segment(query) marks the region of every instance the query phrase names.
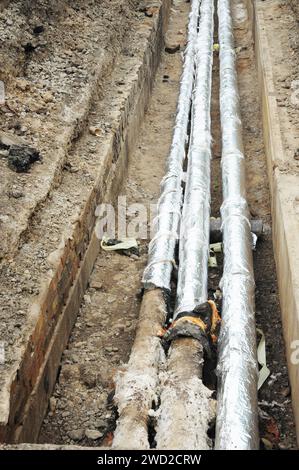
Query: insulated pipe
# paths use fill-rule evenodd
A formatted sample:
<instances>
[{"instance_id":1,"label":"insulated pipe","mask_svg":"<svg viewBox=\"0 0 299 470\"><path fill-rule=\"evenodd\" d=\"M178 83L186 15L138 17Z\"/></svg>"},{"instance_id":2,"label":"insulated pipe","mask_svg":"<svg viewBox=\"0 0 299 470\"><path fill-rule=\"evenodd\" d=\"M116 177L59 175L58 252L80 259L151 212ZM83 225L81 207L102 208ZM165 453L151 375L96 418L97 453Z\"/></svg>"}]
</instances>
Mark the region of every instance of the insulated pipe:
<instances>
[{"instance_id":1,"label":"insulated pipe","mask_svg":"<svg viewBox=\"0 0 299 470\"><path fill-rule=\"evenodd\" d=\"M219 376L218 387L218 403L216 429L216 449L237 449L244 450L257 449L259 440L258 431L257 382L256 333L255 329L254 282L250 224L250 216L246 199L245 180L245 166L236 69L232 20L229 0L218 0L220 59L220 106L222 137L222 165L223 203L221 209L224 252L224 271L222 281L223 300L222 315L222 323L218 346L219 352L217 371Z\"/></svg>"},{"instance_id":2,"label":"insulated pipe","mask_svg":"<svg viewBox=\"0 0 299 470\"><path fill-rule=\"evenodd\" d=\"M166 319L167 312L162 289L152 289L145 292L143 297L136 335L128 364L117 373L116 380L116 387L114 400L117 406L119 415L113 441L112 447L120 449L146 449L150 447L149 441L148 422L150 410L157 401L159 382L158 370L164 358L164 351L157 333L164 323Z\"/></svg>"},{"instance_id":3,"label":"insulated pipe","mask_svg":"<svg viewBox=\"0 0 299 470\"><path fill-rule=\"evenodd\" d=\"M187 141L187 134L192 93L194 78L194 64L195 44L197 36L197 29L199 14L199 9L201 0L193 0L192 2L188 28L188 41L185 54L184 66L181 81L176 118L171 148L167 163L167 172L161 183L161 195L158 202L158 211L157 216L154 221L154 236L149 245L148 263L143 275L143 282L145 289L157 287L170 290L170 281L174 263L175 249L178 238L179 223L181 214L182 192L181 184L183 171L183 164L185 157L185 149Z\"/></svg>"},{"instance_id":4,"label":"insulated pipe","mask_svg":"<svg viewBox=\"0 0 299 470\"><path fill-rule=\"evenodd\" d=\"M180 313L191 311L199 304L207 301L207 288L210 226L210 171L211 149L211 121L210 110L212 79L213 47L213 22L214 2L210 0L202 0L199 33L196 45L196 75L193 95L190 144L188 154L188 164L186 185L180 233L179 266L177 292L177 305L174 318Z\"/></svg>"},{"instance_id":5,"label":"insulated pipe","mask_svg":"<svg viewBox=\"0 0 299 470\"><path fill-rule=\"evenodd\" d=\"M167 314L164 289L170 290L170 281L173 265L175 247L178 237L178 227L180 218L182 191L181 187L182 167L185 156L185 149L194 76L194 55L200 4L202 0L193 0L191 10L188 28L188 42L185 55L184 67L181 79L181 84L172 144L167 164L167 173L162 183L162 191L158 207L158 215L155 221L156 234L149 247L149 261L144 273L143 280L146 290L143 297L136 335L129 362L126 368L118 374L116 381L115 402L118 408L119 415L113 441L113 448L142 449L149 448L148 431L148 419L153 403L157 400L159 381L158 370L163 360L164 351L157 333L164 325Z\"/></svg>"},{"instance_id":6,"label":"insulated pipe","mask_svg":"<svg viewBox=\"0 0 299 470\"><path fill-rule=\"evenodd\" d=\"M198 37L196 43L196 71L192 105L190 147L189 146L187 177L180 235L180 262L178 276L178 291L176 315L182 311L190 310L207 300L207 273L209 249L210 183L211 138L210 131L210 110L213 52L213 22L214 0L202 0L200 11L200 19ZM172 340L168 353L165 371L161 371L161 381L160 406L157 419L156 440L158 449L210 449L210 441L208 434L209 425L214 416L212 393L202 382L203 346L197 338L179 338Z\"/></svg>"}]
</instances>

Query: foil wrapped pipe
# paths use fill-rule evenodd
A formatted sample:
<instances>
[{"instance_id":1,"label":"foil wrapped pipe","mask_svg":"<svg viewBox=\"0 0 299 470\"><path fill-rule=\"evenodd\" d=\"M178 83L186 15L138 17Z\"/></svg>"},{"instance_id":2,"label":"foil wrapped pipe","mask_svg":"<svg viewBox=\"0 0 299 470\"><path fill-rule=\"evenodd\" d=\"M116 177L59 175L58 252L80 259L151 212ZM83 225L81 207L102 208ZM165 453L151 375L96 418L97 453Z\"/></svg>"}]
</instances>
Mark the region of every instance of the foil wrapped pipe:
<instances>
[{"instance_id":1,"label":"foil wrapped pipe","mask_svg":"<svg viewBox=\"0 0 299 470\"><path fill-rule=\"evenodd\" d=\"M255 287L254 280L250 226L250 216L246 199L244 150L242 140L242 125L240 115L232 20L229 0L218 0L219 37L220 53L220 107L222 138L222 165L223 203L221 209L224 253L224 269L222 281L223 300L221 329L218 345L218 396L215 449L224 450L246 450L257 449L259 444L258 427L257 383L258 374L256 344L254 291Z\"/></svg>"},{"instance_id":2,"label":"foil wrapped pipe","mask_svg":"<svg viewBox=\"0 0 299 470\"><path fill-rule=\"evenodd\" d=\"M179 235L179 227L181 215L182 197L182 188L183 164L186 154L187 135L192 92L194 80L194 69L195 47L198 31L199 11L201 0L192 0L191 9L188 26L188 38L185 53L183 70L182 74L174 129L171 148L167 161L167 167L166 174L161 183L161 195L158 202L157 215L153 222L153 229L154 235L149 245L148 264L144 271L142 281L145 289L158 288L170 290L170 283L172 271L174 266L175 250Z\"/></svg>"},{"instance_id":3,"label":"foil wrapped pipe","mask_svg":"<svg viewBox=\"0 0 299 470\"><path fill-rule=\"evenodd\" d=\"M199 32L196 44L196 72L192 103L191 130L188 158L187 176L180 230L179 259L177 294L177 301L174 320L180 312L192 311L198 305L206 301L208 294L208 268L210 225L210 172L211 150L211 116L210 112L212 79L213 49L213 35L214 25L213 21L214 7L214 2L210 0L202 0L200 15Z\"/></svg>"}]
</instances>

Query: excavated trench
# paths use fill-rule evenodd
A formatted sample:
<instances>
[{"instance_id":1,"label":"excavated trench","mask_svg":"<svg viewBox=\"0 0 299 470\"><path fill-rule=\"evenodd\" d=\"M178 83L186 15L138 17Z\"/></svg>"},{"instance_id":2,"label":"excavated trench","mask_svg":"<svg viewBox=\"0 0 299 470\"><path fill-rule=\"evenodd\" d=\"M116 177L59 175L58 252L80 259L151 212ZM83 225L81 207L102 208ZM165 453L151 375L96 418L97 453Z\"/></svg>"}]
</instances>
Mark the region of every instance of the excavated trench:
<instances>
[{"instance_id":1,"label":"excavated trench","mask_svg":"<svg viewBox=\"0 0 299 470\"><path fill-rule=\"evenodd\" d=\"M150 220L160 193L160 184L165 172L165 164L171 142L182 69L182 54L186 41L186 33L190 4L182 0L171 2L166 1L144 29L146 34L143 57L131 65L129 54L117 58L108 80L104 83L86 118L87 124L69 150L62 183L52 192L51 201L61 212L59 219L62 223L77 200L80 209L71 224L78 224L78 234L72 235L72 229L67 233L68 249L58 243L59 223L54 223L53 234L49 233L52 271L56 271L56 281L51 280L46 284L44 310L48 318L44 328L42 320L30 340L31 354L35 347L41 348L40 358L34 365L29 358L22 361L21 376L13 387L16 392L15 405L8 425L3 427L1 438L6 443L24 442L54 445L77 445L85 447L111 447L119 411L114 401L115 377L126 369L136 332L142 299L141 276L146 265L150 232ZM259 391L259 427L261 448L296 448L296 438L281 321L279 298L272 242L270 196L262 125L262 113L254 46L253 21L251 2L233 1L235 43L247 174L246 187L252 219L262 220L263 228L254 251L254 269L256 284L256 324L265 336L267 360L271 375ZM102 250L93 230L96 220L94 215L97 204L112 201L117 215L126 208L126 224L137 227L144 235L137 250L128 250L123 252ZM221 175L221 148L219 94L219 64L218 49L214 46L212 93L212 112L211 217L219 217L222 198ZM27 247L33 246L41 230L51 226L54 217L42 203L25 235ZM209 298L215 300L221 315L221 293L219 289L223 265L222 253L216 253L217 266L209 268L208 280ZM211 358L205 357L202 374L204 385L210 390L212 398L217 400L216 351ZM89 184L98 163L98 153L107 155L101 162L101 170L90 194L80 195L82 180L76 184L81 155L85 158L85 185ZM156 412L161 402L158 390L148 425L148 441L151 448L156 448ZM208 443L212 448L215 436L215 418L209 420ZM96 130L101 127L105 120L106 142ZM47 344L40 346L42 329L46 328ZM168 300L168 317L172 317L174 298ZM29 377L29 386L22 377L28 370L34 377ZM216 8L214 44L218 44ZM28 399L19 403L25 389ZM162 38L167 28L166 49ZM146 223L142 217L144 210L147 214ZM109 141L112 128L114 137ZM38 314L35 308L33 321ZM83 217L80 212L84 202Z\"/></svg>"}]
</instances>

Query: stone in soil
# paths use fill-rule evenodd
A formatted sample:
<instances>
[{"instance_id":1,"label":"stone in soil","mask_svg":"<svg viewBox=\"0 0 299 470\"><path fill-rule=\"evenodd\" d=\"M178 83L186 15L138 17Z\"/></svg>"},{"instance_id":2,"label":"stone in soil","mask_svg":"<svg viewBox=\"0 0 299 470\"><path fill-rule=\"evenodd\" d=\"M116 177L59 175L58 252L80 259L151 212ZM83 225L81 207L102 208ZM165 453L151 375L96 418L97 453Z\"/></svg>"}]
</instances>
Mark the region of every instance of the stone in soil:
<instances>
[{"instance_id":1,"label":"stone in soil","mask_svg":"<svg viewBox=\"0 0 299 470\"><path fill-rule=\"evenodd\" d=\"M104 436L103 435L100 431L96 430L89 430L89 429L85 431L85 435L87 439L96 440L97 440Z\"/></svg>"},{"instance_id":2,"label":"stone in soil","mask_svg":"<svg viewBox=\"0 0 299 470\"><path fill-rule=\"evenodd\" d=\"M69 438L73 440L74 441L79 441L83 439L85 434L83 429L77 429L70 431L68 434Z\"/></svg>"},{"instance_id":3,"label":"stone in soil","mask_svg":"<svg viewBox=\"0 0 299 470\"><path fill-rule=\"evenodd\" d=\"M40 160L40 155L38 151L34 148L30 146L26 145L12 145L9 149L9 153L7 158L8 160L8 164L9 168L17 172L28 172L30 168L33 163Z\"/></svg>"}]
</instances>

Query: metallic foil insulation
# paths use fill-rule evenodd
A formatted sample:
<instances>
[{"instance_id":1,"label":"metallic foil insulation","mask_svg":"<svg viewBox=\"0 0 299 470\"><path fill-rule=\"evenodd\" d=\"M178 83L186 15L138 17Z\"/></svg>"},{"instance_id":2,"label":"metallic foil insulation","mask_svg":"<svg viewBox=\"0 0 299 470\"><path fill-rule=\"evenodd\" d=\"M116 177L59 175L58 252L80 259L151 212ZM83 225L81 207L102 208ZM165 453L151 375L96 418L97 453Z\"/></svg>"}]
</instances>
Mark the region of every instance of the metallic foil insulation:
<instances>
[{"instance_id":1,"label":"metallic foil insulation","mask_svg":"<svg viewBox=\"0 0 299 470\"><path fill-rule=\"evenodd\" d=\"M246 450L258 448L258 431L257 382L258 374L256 352L256 345L253 262L251 244L250 217L246 199L244 150L242 140L242 127L240 115L232 20L229 0L218 0L220 59L220 102L222 137L222 164L223 204L221 209L224 252L224 270L222 282L223 299L222 314L222 323L218 346L219 353L217 370L219 378L218 383L218 403L216 429L216 449L235 449Z\"/></svg>"},{"instance_id":2,"label":"metallic foil insulation","mask_svg":"<svg viewBox=\"0 0 299 470\"><path fill-rule=\"evenodd\" d=\"M195 83L193 92L190 142L188 154L188 164L186 185L180 232L179 264L177 294L177 305L174 318L180 313L191 311L198 305L206 301L208 296L207 284L208 280L209 239L210 231L210 172L211 150L211 121L210 112L212 77L213 51L213 26L214 2L210 0L201 0L199 31L196 43L196 55L195 59L196 67Z\"/></svg>"},{"instance_id":3,"label":"metallic foil insulation","mask_svg":"<svg viewBox=\"0 0 299 470\"><path fill-rule=\"evenodd\" d=\"M179 236L179 227L181 214L182 196L182 189L181 185L183 172L183 164L186 154L187 134L189 117L194 79L194 68L195 46L197 38L197 29L199 14L199 9L201 0L193 0L192 3L188 27L188 41L185 53L184 66L181 80L176 119L171 147L167 162L167 172L161 184L161 195L158 202L157 216L154 221L154 236L149 245L149 250L148 263L143 275L143 283L145 288L151 288L158 287L170 290L170 282L172 270L174 265L175 249Z\"/></svg>"}]
</instances>

